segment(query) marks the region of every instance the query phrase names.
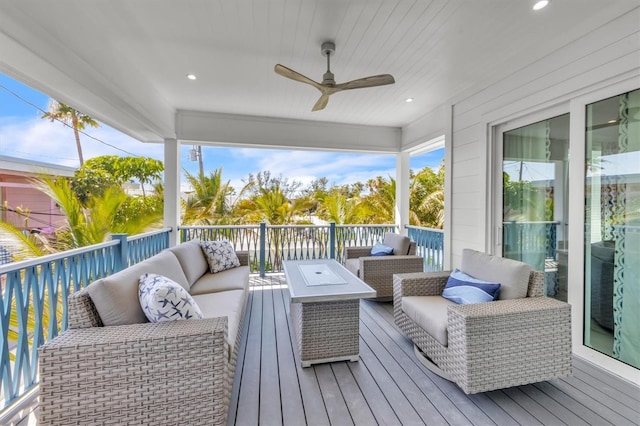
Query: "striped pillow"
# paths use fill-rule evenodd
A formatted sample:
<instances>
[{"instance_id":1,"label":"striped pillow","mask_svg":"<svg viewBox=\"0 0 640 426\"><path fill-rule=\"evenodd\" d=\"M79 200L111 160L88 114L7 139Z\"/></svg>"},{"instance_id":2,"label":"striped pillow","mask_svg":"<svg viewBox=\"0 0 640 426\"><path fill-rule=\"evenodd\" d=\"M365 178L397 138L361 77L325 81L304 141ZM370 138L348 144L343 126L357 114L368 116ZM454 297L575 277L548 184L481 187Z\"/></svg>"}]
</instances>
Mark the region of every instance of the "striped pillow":
<instances>
[{"instance_id":1,"label":"striped pillow","mask_svg":"<svg viewBox=\"0 0 640 426\"><path fill-rule=\"evenodd\" d=\"M456 269L451 274L444 289L442 296L447 299L455 303L460 304L482 303L492 301L497 299L499 295L501 284L484 281L472 277Z\"/></svg>"}]
</instances>

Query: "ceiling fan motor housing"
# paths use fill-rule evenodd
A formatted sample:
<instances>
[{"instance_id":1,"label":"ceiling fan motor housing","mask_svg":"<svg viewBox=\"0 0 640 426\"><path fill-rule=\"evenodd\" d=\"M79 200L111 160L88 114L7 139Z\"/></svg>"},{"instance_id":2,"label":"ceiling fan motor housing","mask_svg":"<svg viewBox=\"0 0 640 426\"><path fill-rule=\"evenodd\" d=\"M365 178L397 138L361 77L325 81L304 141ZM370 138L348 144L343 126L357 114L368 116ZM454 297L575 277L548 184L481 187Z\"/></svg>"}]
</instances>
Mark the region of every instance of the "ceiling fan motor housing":
<instances>
[{"instance_id":1,"label":"ceiling fan motor housing","mask_svg":"<svg viewBox=\"0 0 640 426\"><path fill-rule=\"evenodd\" d=\"M322 43L321 48L321 53L325 56L335 53L335 43L330 41L327 41Z\"/></svg>"}]
</instances>

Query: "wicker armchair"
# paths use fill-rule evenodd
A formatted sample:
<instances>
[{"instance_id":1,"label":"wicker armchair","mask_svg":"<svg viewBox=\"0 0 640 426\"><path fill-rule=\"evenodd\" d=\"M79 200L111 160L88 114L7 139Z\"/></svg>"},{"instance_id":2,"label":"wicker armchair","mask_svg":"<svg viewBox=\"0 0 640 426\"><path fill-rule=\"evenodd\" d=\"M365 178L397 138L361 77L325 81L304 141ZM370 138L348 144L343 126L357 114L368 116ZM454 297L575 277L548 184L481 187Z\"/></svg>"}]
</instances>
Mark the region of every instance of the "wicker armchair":
<instances>
[{"instance_id":1,"label":"wicker armchair","mask_svg":"<svg viewBox=\"0 0 640 426\"><path fill-rule=\"evenodd\" d=\"M449 277L449 272L400 274L394 276L394 316L396 324L414 342L416 353L433 371L454 382L466 393L476 393L553 379L572 375L571 356L571 308L569 304L543 296L544 273L531 270L526 297L473 304L443 304L441 295ZM416 314L408 315L403 308L403 298L412 296L433 296L425 300L440 304L446 316L447 345L443 344L415 321Z\"/></svg>"},{"instance_id":2,"label":"wicker armchair","mask_svg":"<svg viewBox=\"0 0 640 426\"><path fill-rule=\"evenodd\" d=\"M372 247L346 247L345 252L345 267L363 281L376 290L377 294L375 300L388 301L393 299L393 275L401 273L420 272L424 271L424 259L416 254L416 243L403 236L387 232L383 244L394 248L394 254L387 256L371 256Z\"/></svg>"}]
</instances>

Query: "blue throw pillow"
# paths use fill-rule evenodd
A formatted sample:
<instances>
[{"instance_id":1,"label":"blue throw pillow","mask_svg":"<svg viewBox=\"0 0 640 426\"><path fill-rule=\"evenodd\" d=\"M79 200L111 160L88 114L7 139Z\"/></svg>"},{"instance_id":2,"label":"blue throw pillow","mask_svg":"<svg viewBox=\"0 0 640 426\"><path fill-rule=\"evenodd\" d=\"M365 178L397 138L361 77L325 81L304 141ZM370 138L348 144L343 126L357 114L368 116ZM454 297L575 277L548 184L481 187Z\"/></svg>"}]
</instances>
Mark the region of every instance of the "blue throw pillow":
<instances>
[{"instance_id":1,"label":"blue throw pillow","mask_svg":"<svg viewBox=\"0 0 640 426\"><path fill-rule=\"evenodd\" d=\"M498 298L501 284L484 281L474 278L456 269L451 274L448 280L442 295L445 298L455 303L460 304L482 303L492 301Z\"/></svg>"},{"instance_id":2,"label":"blue throw pillow","mask_svg":"<svg viewBox=\"0 0 640 426\"><path fill-rule=\"evenodd\" d=\"M393 253L393 248L391 247L386 246L380 243L376 243L373 247L371 251L371 255L374 256L381 256L392 255Z\"/></svg>"}]
</instances>

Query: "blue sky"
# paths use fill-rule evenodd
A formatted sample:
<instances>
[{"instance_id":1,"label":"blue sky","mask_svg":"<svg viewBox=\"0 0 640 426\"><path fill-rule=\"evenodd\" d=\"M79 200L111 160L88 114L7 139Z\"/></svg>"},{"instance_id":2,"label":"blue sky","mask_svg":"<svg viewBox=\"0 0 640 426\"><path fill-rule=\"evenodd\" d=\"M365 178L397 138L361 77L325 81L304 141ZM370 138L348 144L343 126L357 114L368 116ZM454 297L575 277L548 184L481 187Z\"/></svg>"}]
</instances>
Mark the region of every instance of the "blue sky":
<instances>
[{"instance_id":1,"label":"blue sky","mask_svg":"<svg viewBox=\"0 0 640 426\"><path fill-rule=\"evenodd\" d=\"M306 184L317 178L326 177L330 184L343 184L366 181L377 176L395 176L395 155L308 151L274 150L203 146L204 171L223 168L223 179L231 181L232 186L238 189L249 174L267 170L274 176L283 176L291 181L296 180ZM40 118L43 110L47 110L51 98L0 73L0 154L60 165L77 167L79 163L72 131L59 123L53 123ZM101 155L128 155L122 151L135 155L146 156L163 160L163 148L161 144L143 144L103 124L97 129L90 128L85 132L98 140L82 135L81 142L85 159ZM417 170L427 167L438 168L445 151L442 149L411 158L411 168ZM193 173L197 173L198 163L189 160L190 145L183 145L182 150L182 167ZM109 147L100 140L118 148Z\"/></svg>"}]
</instances>

